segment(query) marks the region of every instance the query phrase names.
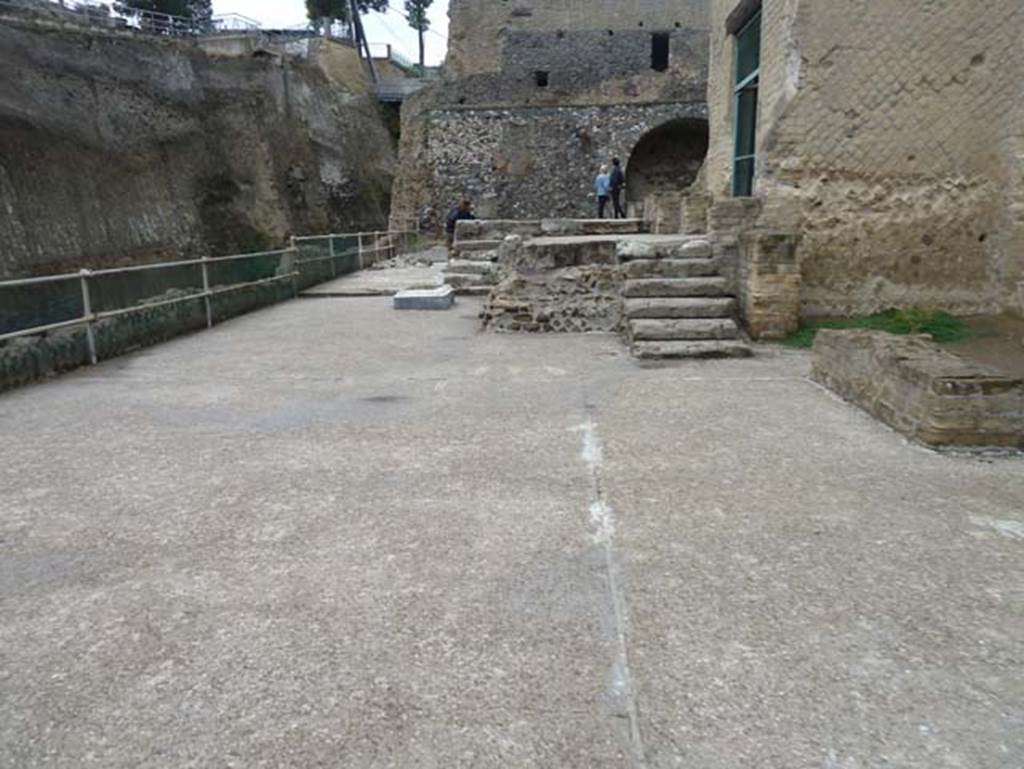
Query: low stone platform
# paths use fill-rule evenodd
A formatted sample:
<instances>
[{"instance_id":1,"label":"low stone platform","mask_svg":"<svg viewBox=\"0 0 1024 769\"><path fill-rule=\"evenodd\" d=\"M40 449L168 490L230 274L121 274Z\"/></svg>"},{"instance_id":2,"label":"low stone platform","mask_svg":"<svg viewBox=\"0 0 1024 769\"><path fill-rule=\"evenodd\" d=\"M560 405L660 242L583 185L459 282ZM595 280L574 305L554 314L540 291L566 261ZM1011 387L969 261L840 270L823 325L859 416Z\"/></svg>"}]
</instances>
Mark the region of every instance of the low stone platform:
<instances>
[{"instance_id":1,"label":"low stone platform","mask_svg":"<svg viewBox=\"0 0 1024 769\"><path fill-rule=\"evenodd\" d=\"M455 302L455 291L450 285L444 285L439 287L430 289L417 289L402 291L395 294L393 301L395 310L425 310L434 311L451 309Z\"/></svg>"},{"instance_id":2,"label":"low stone platform","mask_svg":"<svg viewBox=\"0 0 1024 769\"><path fill-rule=\"evenodd\" d=\"M622 245L628 243L642 243L646 249L652 252L661 249L680 246L690 240L689 236L648 234L609 233L605 234L540 236L525 240L523 248L530 253L530 261L546 269L591 264L614 264L619 262L617 253Z\"/></svg>"},{"instance_id":3,"label":"low stone platform","mask_svg":"<svg viewBox=\"0 0 1024 769\"><path fill-rule=\"evenodd\" d=\"M645 224L641 219L546 219L542 220L470 220L457 222L455 247L468 242L483 241L499 241L512 234L528 237L557 236L566 237L639 234L644 232Z\"/></svg>"},{"instance_id":4,"label":"low stone platform","mask_svg":"<svg viewBox=\"0 0 1024 769\"><path fill-rule=\"evenodd\" d=\"M814 347L812 378L902 433L932 447L1024 448L1024 380L1007 376L995 369L965 360L941 348L925 336L905 337L874 331L852 330L823 330L818 333Z\"/></svg>"}]
</instances>

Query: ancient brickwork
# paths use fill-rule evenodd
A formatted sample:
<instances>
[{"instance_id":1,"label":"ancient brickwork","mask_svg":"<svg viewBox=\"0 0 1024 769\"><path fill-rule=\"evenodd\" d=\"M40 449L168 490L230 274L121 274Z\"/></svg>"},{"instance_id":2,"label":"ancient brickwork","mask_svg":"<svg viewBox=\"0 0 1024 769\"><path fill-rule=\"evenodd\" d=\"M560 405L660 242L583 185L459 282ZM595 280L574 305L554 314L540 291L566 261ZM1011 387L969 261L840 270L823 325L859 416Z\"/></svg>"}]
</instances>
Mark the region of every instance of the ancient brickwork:
<instances>
[{"instance_id":1,"label":"ancient brickwork","mask_svg":"<svg viewBox=\"0 0 1024 769\"><path fill-rule=\"evenodd\" d=\"M987 367L969 362L942 349L926 338L897 336L875 331L824 330L819 332L814 348L813 378L896 429L926 444L938 447L981 447L1024 448L1024 382Z\"/></svg>"},{"instance_id":2,"label":"ancient brickwork","mask_svg":"<svg viewBox=\"0 0 1024 769\"><path fill-rule=\"evenodd\" d=\"M882 3L863 0L786 0L764 3L756 194L766 201L757 228L799 230L799 305L802 315L863 313L894 305L928 305L965 313L1021 309L1019 287L1024 278L1024 117L1020 91L1024 70L1020 37L1024 24L1024 7L1016 0L994 0L981 7L973 1ZM733 42L724 25L739 0L714 0L711 13L710 146L706 175L709 192L719 199L729 194L733 148Z\"/></svg>"},{"instance_id":3,"label":"ancient brickwork","mask_svg":"<svg viewBox=\"0 0 1024 769\"><path fill-rule=\"evenodd\" d=\"M617 265L596 265L592 264L546 271L541 273L513 272L498 284L486 300L481 316L485 329L502 332L619 332L622 322L622 303L621 298L622 274Z\"/></svg>"}]
</instances>

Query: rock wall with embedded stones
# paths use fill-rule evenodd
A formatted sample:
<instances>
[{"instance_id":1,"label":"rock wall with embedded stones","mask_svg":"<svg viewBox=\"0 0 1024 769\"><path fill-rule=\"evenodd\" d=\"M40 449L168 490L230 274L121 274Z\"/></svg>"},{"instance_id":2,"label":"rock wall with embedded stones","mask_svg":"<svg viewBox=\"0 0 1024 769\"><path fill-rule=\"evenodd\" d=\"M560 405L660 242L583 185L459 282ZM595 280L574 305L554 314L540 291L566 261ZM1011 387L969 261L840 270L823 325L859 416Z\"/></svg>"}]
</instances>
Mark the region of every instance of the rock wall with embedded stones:
<instances>
[{"instance_id":1,"label":"rock wall with embedded stones","mask_svg":"<svg viewBox=\"0 0 1024 769\"><path fill-rule=\"evenodd\" d=\"M1024 22L1024 6L1017 0L994 0L981 7L972 0L877 2L865 0L784 0L764 4L755 195L764 203L755 228L792 232L800 237L795 259L799 273L753 270L752 292L778 298L776 320L796 309L804 316L867 313L891 306L923 305L964 313L1024 311L1024 104L1019 95L1024 72L1024 51L1019 44ZM734 40L725 27L740 0L713 1L709 98L712 137L705 171L709 194L719 199L728 196L732 173ZM797 322L792 316L778 330Z\"/></svg>"},{"instance_id":2,"label":"rock wall with embedded stones","mask_svg":"<svg viewBox=\"0 0 1024 769\"><path fill-rule=\"evenodd\" d=\"M404 137L422 144L403 155L402 175L416 175L419 188L412 190L404 179L396 189L396 213L410 203L407 197L423 195L412 208L430 207L442 213L463 194L475 200L478 217L503 219L597 217L593 180L597 167L615 155L626 157L642 136L661 124L674 120L705 119L705 105L701 102L659 104L570 107L525 107L474 109L432 109L422 118L423 123Z\"/></svg>"},{"instance_id":3,"label":"rock wall with embedded stones","mask_svg":"<svg viewBox=\"0 0 1024 769\"><path fill-rule=\"evenodd\" d=\"M486 298L480 316L485 329L492 331L545 333L616 332L621 328L623 315L622 292L624 277L612 245L610 250L596 249L585 244L568 248L561 245L549 249L532 247L522 236L513 234L505 238L498 250L499 282Z\"/></svg>"},{"instance_id":4,"label":"rock wall with embedded stones","mask_svg":"<svg viewBox=\"0 0 1024 769\"><path fill-rule=\"evenodd\" d=\"M400 168L392 205L396 216L423 216L428 220L440 218L462 193L474 197L482 215L493 217L594 216L597 210L592 181L599 166L617 155L625 162L646 133L673 121L706 120L707 0L639 0L626 6L616 2L454 0L450 9L452 26L446 79L404 105ZM656 35L668 46L663 70L655 68L654 50Z\"/></svg>"},{"instance_id":5,"label":"rock wall with embedded stones","mask_svg":"<svg viewBox=\"0 0 1024 769\"><path fill-rule=\"evenodd\" d=\"M282 243L291 234L355 230L379 226L387 219L395 152L375 101L368 97L355 50L322 40L281 50L261 45L233 54L203 50L198 43L81 27L0 11L0 238L0 278L56 272L82 266L107 266L191 255L245 251Z\"/></svg>"}]
</instances>

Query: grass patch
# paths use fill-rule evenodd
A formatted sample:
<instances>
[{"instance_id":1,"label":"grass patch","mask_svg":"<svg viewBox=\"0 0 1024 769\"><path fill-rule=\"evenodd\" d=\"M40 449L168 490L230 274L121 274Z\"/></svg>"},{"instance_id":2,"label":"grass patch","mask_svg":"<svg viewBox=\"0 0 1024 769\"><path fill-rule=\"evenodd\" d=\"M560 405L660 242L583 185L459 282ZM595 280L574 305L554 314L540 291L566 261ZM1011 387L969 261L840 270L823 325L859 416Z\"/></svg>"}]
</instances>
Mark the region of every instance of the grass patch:
<instances>
[{"instance_id":1,"label":"grass patch","mask_svg":"<svg viewBox=\"0 0 1024 769\"><path fill-rule=\"evenodd\" d=\"M871 316L818 321L806 324L783 340L784 345L795 348L811 348L818 329L862 329L882 331L898 335L921 334L930 334L937 343L949 343L963 341L975 336L964 321L945 312L917 309L896 310L891 309Z\"/></svg>"}]
</instances>

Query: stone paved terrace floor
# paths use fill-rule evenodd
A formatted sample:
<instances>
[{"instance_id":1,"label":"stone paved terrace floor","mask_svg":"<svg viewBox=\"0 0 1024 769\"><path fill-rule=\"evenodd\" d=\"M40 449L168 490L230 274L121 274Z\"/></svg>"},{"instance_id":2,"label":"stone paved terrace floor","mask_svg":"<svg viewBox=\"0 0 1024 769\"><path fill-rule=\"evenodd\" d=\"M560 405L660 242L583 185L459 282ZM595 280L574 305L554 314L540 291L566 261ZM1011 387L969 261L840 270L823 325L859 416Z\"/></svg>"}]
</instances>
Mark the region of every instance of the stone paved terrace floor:
<instances>
[{"instance_id":1,"label":"stone paved terrace floor","mask_svg":"<svg viewBox=\"0 0 1024 769\"><path fill-rule=\"evenodd\" d=\"M291 301L198 334L0 397L0 570L0 766L13 767L578 767L1019 769L1024 763L1024 459L943 456L920 449L808 382L805 354L768 351L753 359L640 369L612 336L491 336L476 333L477 305L465 301L452 313L396 314L384 298Z\"/></svg>"},{"instance_id":2,"label":"stone paved terrace floor","mask_svg":"<svg viewBox=\"0 0 1024 769\"><path fill-rule=\"evenodd\" d=\"M443 270L447 265L448 253L444 245L397 257L389 262L378 264L376 268L358 271L305 289L301 294L308 298L382 296L389 296L407 289L438 286L444 283Z\"/></svg>"}]
</instances>

